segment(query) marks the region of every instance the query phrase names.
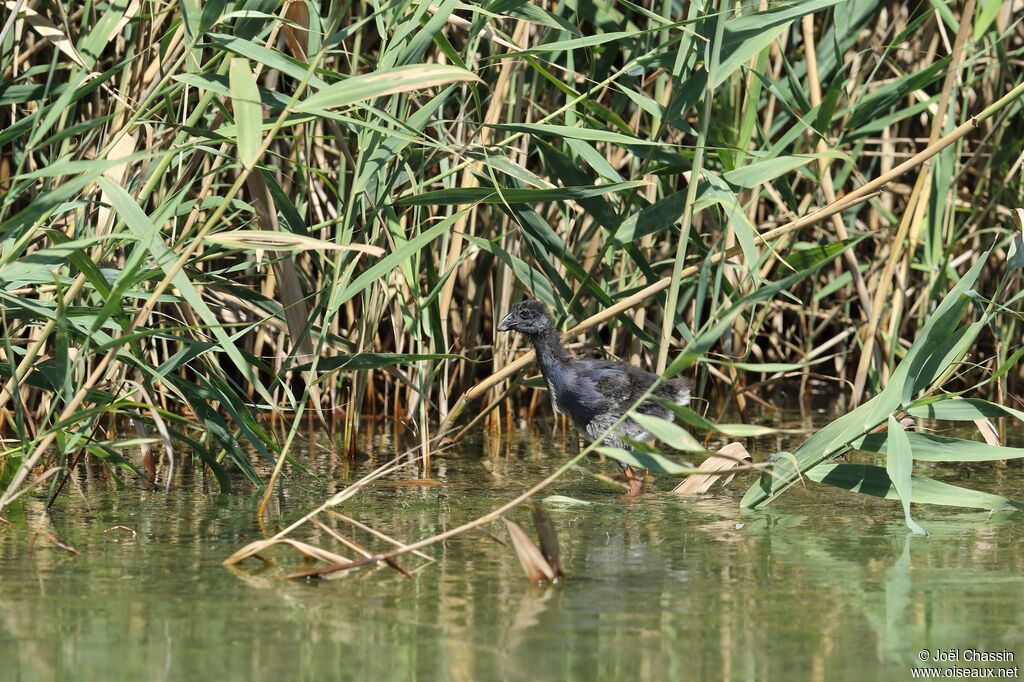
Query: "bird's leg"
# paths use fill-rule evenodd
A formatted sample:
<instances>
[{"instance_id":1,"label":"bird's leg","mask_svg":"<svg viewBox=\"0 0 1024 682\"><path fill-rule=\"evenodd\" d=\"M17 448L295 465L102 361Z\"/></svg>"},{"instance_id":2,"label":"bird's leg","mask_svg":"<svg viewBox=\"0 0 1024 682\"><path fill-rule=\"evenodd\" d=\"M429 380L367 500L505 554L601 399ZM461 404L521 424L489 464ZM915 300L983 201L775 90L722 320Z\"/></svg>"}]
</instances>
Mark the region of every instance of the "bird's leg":
<instances>
[{"instance_id":1,"label":"bird's leg","mask_svg":"<svg viewBox=\"0 0 1024 682\"><path fill-rule=\"evenodd\" d=\"M620 462L627 482L629 496L636 496L640 495L643 489L643 478L629 465Z\"/></svg>"},{"instance_id":2,"label":"bird's leg","mask_svg":"<svg viewBox=\"0 0 1024 682\"><path fill-rule=\"evenodd\" d=\"M629 465L623 462L616 460L623 471L628 488L627 496L639 496L643 489L643 478ZM626 450L631 452L628 445L617 434L613 434L605 438L604 443L610 447Z\"/></svg>"}]
</instances>

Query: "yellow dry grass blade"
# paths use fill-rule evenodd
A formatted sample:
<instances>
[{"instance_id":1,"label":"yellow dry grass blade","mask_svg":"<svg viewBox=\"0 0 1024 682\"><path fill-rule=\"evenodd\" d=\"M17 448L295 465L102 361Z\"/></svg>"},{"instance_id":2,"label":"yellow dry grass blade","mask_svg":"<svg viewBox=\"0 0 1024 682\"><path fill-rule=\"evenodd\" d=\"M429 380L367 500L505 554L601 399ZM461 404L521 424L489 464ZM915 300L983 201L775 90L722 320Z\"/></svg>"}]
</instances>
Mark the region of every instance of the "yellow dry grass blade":
<instances>
[{"instance_id":1,"label":"yellow dry grass blade","mask_svg":"<svg viewBox=\"0 0 1024 682\"><path fill-rule=\"evenodd\" d=\"M125 131L115 142L107 156L109 160L123 159L131 156L135 153L138 142L137 137ZM103 200L97 212L97 218L98 234L107 234L113 226L113 222L115 215L112 207L112 201L106 192L101 189L101 196ZM109 167L102 175L118 186L123 187L126 172L128 168L128 162Z\"/></svg>"},{"instance_id":2,"label":"yellow dry grass blade","mask_svg":"<svg viewBox=\"0 0 1024 682\"><path fill-rule=\"evenodd\" d=\"M282 233L270 233L254 230L235 230L204 236L204 241L245 249L269 249L281 251L334 250L344 250L361 252L376 257L382 256L385 252L381 247L365 244L354 244L341 245L323 240L296 234Z\"/></svg>"},{"instance_id":3,"label":"yellow dry grass blade","mask_svg":"<svg viewBox=\"0 0 1024 682\"><path fill-rule=\"evenodd\" d=\"M30 26L43 38L52 44L79 66L85 68L86 64L73 43L69 37L55 25L46 18L39 14L36 10L26 6L21 6L20 10L24 15L25 22ZM9 11L19 11L19 3L12 0L7 0L6 5Z\"/></svg>"}]
</instances>

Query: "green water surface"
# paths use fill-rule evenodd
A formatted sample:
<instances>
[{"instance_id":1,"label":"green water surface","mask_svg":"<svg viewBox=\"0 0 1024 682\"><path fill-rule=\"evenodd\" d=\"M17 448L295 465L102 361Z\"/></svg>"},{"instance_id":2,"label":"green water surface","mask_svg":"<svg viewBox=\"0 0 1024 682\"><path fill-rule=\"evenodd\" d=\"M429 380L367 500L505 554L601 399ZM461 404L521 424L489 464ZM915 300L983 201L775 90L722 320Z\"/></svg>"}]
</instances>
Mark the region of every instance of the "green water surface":
<instances>
[{"instance_id":1,"label":"green water surface","mask_svg":"<svg viewBox=\"0 0 1024 682\"><path fill-rule=\"evenodd\" d=\"M701 499L681 499L666 493L674 481L666 477L640 499L625 500L617 489L575 471L547 492L590 502L585 506L550 506L568 576L558 586L541 588L527 583L500 523L430 548L434 564L406 556L400 562L417 576L412 581L387 568L368 567L316 582L281 580L282 572L309 568L283 548L266 552L276 566L250 560L233 570L220 565L225 556L265 534L253 518L259 497L238 478L235 494L219 494L212 478L180 461L170 491L148 490L135 480L119 491L94 463L84 468L48 512L41 496L9 510L0 529L0 680L909 680L922 651L1009 651L1017 661L994 664L958 662L958 667L1019 666L1024 655L1024 528L1021 515L914 506L915 518L932 534L909 537L898 504L815 486L796 488L761 513L740 511L738 503L751 477ZM569 457L571 436L545 426L495 439L477 433L453 456L434 460L429 484L417 484L425 472L409 468L343 505L343 512L408 543L473 519L521 492ZM400 450L394 435L378 434L359 445L366 454L353 460L340 457L325 437L313 437L294 453L312 472L291 471L273 507L269 531L276 531ZM1024 500L1024 476L1013 466L929 467L927 474ZM805 437L793 434L747 443L760 459ZM310 528L295 537L352 557L323 530ZM384 545L333 520L330 525L375 550ZM530 514L525 507L510 515L529 530ZM592 462L590 468L615 475L614 465ZM77 555L55 545L51 536L78 550Z\"/></svg>"}]
</instances>

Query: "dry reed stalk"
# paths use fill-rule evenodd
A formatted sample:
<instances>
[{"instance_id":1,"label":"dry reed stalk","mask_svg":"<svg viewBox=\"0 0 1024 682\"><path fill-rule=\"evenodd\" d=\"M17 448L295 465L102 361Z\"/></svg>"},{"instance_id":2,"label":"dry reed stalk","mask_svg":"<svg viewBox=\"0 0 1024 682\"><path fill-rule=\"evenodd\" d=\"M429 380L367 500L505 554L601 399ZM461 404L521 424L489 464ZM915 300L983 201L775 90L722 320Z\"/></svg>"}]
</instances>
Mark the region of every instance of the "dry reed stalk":
<instances>
[{"instance_id":1,"label":"dry reed stalk","mask_svg":"<svg viewBox=\"0 0 1024 682\"><path fill-rule=\"evenodd\" d=\"M514 60L508 59L503 61L497 81L492 91L489 105L478 133L479 145L484 148L491 142L494 130L491 126L500 122L509 92L513 70L519 63ZM471 217L470 212L466 212L458 219L453 227L448 249L443 262L443 271L454 270L463 258L464 234ZM458 279L453 272L442 288L439 309L441 318L446 319L451 314L455 287ZM472 161L463 168L458 186L462 188L474 188L479 186L478 172L483 172L483 161ZM522 44L526 37L529 26L527 21L518 21L513 37L513 43ZM448 412L447 395L442 397L440 420L445 422ZM450 342L449 335L449 325L444 325L443 345L447 348Z\"/></svg>"},{"instance_id":2,"label":"dry reed stalk","mask_svg":"<svg viewBox=\"0 0 1024 682\"><path fill-rule=\"evenodd\" d=\"M352 498L367 486L386 475L393 473L416 463L415 455L419 448L417 446L400 454L390 461L367 474L345 489L329 498L325 502L265 540L260 542L278 541L286 539L289 534L301 527L324 511L335 507ZM233 554L222 562L225 565L231 565L240 561L250 555L247 549L259 543L252 543ZM418 548L412 548L408 545L402 545L403 549L413 551ZM258 518L263 519L261 514Z\"/></svg>"},{"instance_id":3,"label":"dry reed stalk","mask_svg":"<svg viewBox=\"0 0 1024 682\"><path fill-rule=\"evenodd\" d=\"M679 484L671 492L678 495L696 495L705 493L724 476L723 485L728 484L734 477L736 472L742 468L745 463L752 465L752 458L745 447L739 441L728 444L706 459L699 467L705 473L688 476Z\"/></svg>"},{"instance_id":4,"label":"dry reed stalk","mask_svg":"<svg viewBox=\"0 0 1024 682\"><path fill-rule=\"evenodd\" d=\"M329 514L350 525L356 528L374 536L388 543L400 548L405 548L407 545L377 530L339 512L332 510L328 510ZM414 551L413 554L427 561L432 562L436 560L423 552Z\"/></svg>"},{"instance_id":5,"label":"dry reed stalk","mask_svg":"<svg viewBox=\"0 0 1024 682\"><path fill-rule=\"evenodd\" d=\"M421 549L493 522L512 509L539 492L570 470L591 451L592 445L568 461L550 475L515 498L477 519L444 532L391 551L377 554L363 560L354 562L341 562L317 571L315 575L324 575L390 559Z\"/></svg>"},{"instance_id":6,"label":"dry reed stalk","mask_svg":"<svg viewBox=\"0 0 1024 682\"><path fill-rule=\"evenodd\" d=\"M805 15L802 20L803 40L804 38L810 101L812 107L820 107L822 100L821 84L818 73L814 29L814 15ZM821 188L827 205L835 203L837 199L829 162L827 156L830 147L823 137L819 137L816 143L816 150L820 155L817 161L821 180ZM857 292L859 304L866 318L870 317L871 299L860 271L860 265L853 250L846 250L842 256L846 262ZM831 218L833 230L840 240L845 240L850 237L840 214L836 213Z\"/></svg>"},{"instance_id":7,"label":"dry reed stalk","mask_svg":"<svg viewBox=\"0 0 1024 682\"><path fill-rule=\"evenodd\" d=\"M917 177L911 197L906 206L896 235L890 245L890 253L875 290L868 321L863 333L861 354L854 380L852 399L854 405L859 403L863 395L877 330L890 289L897 263L901 259L904 240L911 234L916 235L920 228L925 206L922 197L927 195L926 187L931 177L931 165L926 162L942 149L937 149L922 165L922 170ZM937 147L947 112L953 86L957 79L964 52L963 47L972 22L975 0L966 0L956 43L957 47L953 52L950 67L947 71L936 115L933 119L927 150ZM942 139L946 140L968 124L978 125L985 118L972 119ZM898 315L899 305L895 302L890 309L893 316ZM902 294L897 290L894 295L896 301L901 301ZM959 139L962 135L949 141L943 149ZM912 239L911 248L916 240ZM895 332L895 323L891 327Z\"/></svg>"}]
</instances>

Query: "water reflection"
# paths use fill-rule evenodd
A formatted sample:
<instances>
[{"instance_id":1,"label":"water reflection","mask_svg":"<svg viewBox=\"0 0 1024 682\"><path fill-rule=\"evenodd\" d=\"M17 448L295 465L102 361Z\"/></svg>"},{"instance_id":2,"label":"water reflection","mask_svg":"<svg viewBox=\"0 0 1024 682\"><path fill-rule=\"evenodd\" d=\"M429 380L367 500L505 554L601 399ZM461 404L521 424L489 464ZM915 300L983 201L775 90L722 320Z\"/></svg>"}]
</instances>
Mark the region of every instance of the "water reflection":
<instances>
[{"instance_id":1,"label":"water reflection","mask_svg":"<svg viewBox=\"0 0 1024 682\"><path fill-rule=\"evenodd\" d=\"M816 487L796 488L762 513L742 512L737 503L747 480L709 498L683 501L660 492L631 502L590 476L574 472L549 492L593 502L585 508L561 505L551 508L569 578L559 587L541 590L526 583L513 553L481 532L430 549L436 561L408 580L388 569L369 568L316 584L280 581L280 571L253 562L236 571L220 566L221 559L262 534L252 515L259 500L252 494L219 495L212 480L181 466L170 494L134 486L117 493L94 467L85 467L79 482L84 494L66 493L49 513L39 501L30 501L8 515L11 526L0 526L0 653L5 679L365 679L792 679L906 679L920 648L1012 649L1023 657L1024 548L1019 517L920 507L914 515L932 534L926 538L908 538L898 505ZM574 447L569 433L546 431L486 439L480 434L429 472L441 485L401 485L426 473L412 468L346 505L344 512L405 542L436 533L479 516L551 469ZM304 455L316 477L294 471L276 503L278 528L402 448L401 438L384 432L359 444L368 457L349 461L322 440L311 440ZM1021 469L1008 467L993 476L979 470L970 484L1021 498ZM750 449L761 455L792 446L793 435L781 435ZM312 527L304 540L329 546L328 534ZM80 550L77 556L52 544L47 533ZM782 426L806 429L809 420L799 415ZM524 509L515 516L529 526Z\"/></svg>"}]
</instances>

